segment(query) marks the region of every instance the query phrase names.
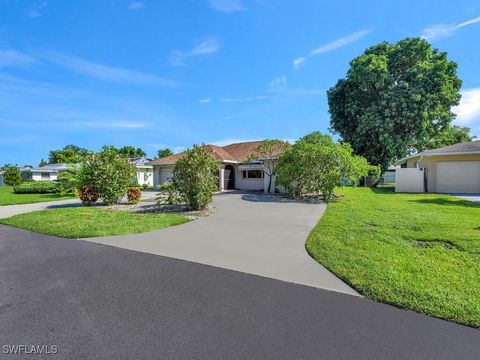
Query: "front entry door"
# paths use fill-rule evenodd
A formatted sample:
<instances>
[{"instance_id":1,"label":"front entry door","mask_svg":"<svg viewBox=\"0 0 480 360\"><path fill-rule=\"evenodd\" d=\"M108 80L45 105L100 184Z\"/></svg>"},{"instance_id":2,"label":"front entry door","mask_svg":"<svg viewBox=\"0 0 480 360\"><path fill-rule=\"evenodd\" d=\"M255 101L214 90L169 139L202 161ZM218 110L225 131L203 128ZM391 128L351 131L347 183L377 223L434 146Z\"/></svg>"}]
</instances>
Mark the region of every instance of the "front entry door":
<instances>
[{"instance_id":1,"label":"front entry door","mask_svg":"<svg viewBox=\"0 0 480 360\"><path fill-rule=\"evenodd\" d=\"M233 190L235 187L235 174L234 169L231 165L227 165L224 170L224 190Z\"/></svg>"}]
</instances>

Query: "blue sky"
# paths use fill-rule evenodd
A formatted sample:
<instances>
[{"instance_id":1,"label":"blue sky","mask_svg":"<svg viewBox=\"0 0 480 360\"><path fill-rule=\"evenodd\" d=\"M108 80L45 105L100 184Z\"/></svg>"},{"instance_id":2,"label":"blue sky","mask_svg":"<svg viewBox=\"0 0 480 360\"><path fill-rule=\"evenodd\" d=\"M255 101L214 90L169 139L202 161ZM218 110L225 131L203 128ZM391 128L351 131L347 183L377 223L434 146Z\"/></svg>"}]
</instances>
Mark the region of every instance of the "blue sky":
<instances>
[{"instance_id":1,"label":"blue sky","mask_svg":"<svg viewBox=\"0 0 480 360\"><path fill-rule=\"evenodd\" d=\"M159 148L168 147L179 150L201 142L223 144L231 142L267 138L295 139L314 130L328 132L329 120L325 91L346 74L349 61L368 47L384 40L394 42L405 37L424 36L459 64L458 74L463 81L463 98L456 123L471 127L474 134L480 135L480 5L477 1L370 1L200 0L156 1L150 0L40 1L0 0L0 163L37 164L50 150L73 144L96 150L105 144L141 146L152 157Z\"/></svg>"}]
</instances>

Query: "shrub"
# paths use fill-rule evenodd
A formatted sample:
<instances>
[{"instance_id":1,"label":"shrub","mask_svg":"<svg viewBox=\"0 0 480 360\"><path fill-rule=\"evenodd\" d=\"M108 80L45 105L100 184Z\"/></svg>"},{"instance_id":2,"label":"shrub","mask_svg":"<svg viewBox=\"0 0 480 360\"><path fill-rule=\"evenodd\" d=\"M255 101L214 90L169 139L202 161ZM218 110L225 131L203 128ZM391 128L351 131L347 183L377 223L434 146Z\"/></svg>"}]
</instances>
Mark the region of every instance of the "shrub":
<instances>
[{"instance_id":1,"label":"shrub","mask_svg":"<svg viewBox=\"0 0 480 360\"><path fill-rule=\"evenodd\" d=\"M178 192L182 200L191 208L195 210L203 209L208 204L212 201L212 193L218 189L218 183L217 176L219 167L218 163L213 157L210 150L203 145L194 145L192 149L187 150L182 158L176 162L173 172L173 185Z\"/></svg>"},{"instance_id":2,"label":"shrub","mask_svg":"<svg viewBox=\"0 0 480 360\"><path fill-rule=\"evenodd\" d=\"M99 198L97 190L92 187L88 185L86 185L79 189L79 195L80 199L85 206L93 205L98 199Z\"/></svg>"},{"instance_id":3,"label":"shrub","mask_svg":"<svg viewBox=\"0 0 480 360\"><path fill-rule=\"evenodd\" d=\"M136 204L140 202L140 199L142 195L140 189L137 187L132 187L128 190L127 195L127 196L129 204Z\"/></svg>"},{"instance_id":4,"label":"shrub","mask_svg":"<svg viewBox=\"0 0 480 360\"><path fill-rule=\"evenodd\" d=\"M117 203L122 198L126 195L132 184L132 180L136 172L135 167L127 162L118 152L113 150L109 147L104 147L101 151L95 154L91 154L87 155L81 164L77 174L78 185L80 189L88 186L94 189L99 198L103 200L106 205Z\"/></svg>"},{"instance_id":5,"label":"shrub","mask_svg":"<svg viewBox=\"0 0 480 360\"><path fill-rule=\"evenodd\" d=\"M19 194L24 193L61 193L61 183L54 181L33 181L31 182L24 182L14 187L14 192Z\"/></svg>"},{"instance_id":6,"label":"shrub","mask_svg":"<svg viewBox=\"0 0 480 360\"><path fill-rule=\"evenodd\" d=\"M321 194L327 201L333 197L335 187L340 186L342 180L354 184L362 177L372 173L378 173L379 168L371 166L364 157L353 155L352 149L348 143L341 144L333 141L330 136L315 132L302 138L280 156L277 168L277 183L285 187L286 191L292 195Z\"/></svg>"},{"instance_id":7,"label":"shrub","mask_svg":"<svg viewBox=\"0 0 480 360\"><path fill-rule=\"evenodd\" d=\"M164 184L157 187L158 193L156 199L157 205L170 205L178 203L182 200L178 191L174 186L172 182L169 182Z\"/></svg>"},{"instance_id":8,"label":"shrub","mask_svg":"<svg viewBox=\"0 0 480 360\"><path fill-rule=\"evenodd\" d=\"M22 183L23 180L21 176L20 170L16 167L10 165L6 165L4 168L5 171L3 175L3 180L6 185L12 186L16 186Z\"/></svg>"},{"instance_id":9,"label":"shrub","mask_svg":"<svg viewBox=\"0 0 480 360\"><path fill-rule=\"evenodd\" d=\"M61 171L59 175L59 181L61 185L61 193L62 195L68 193L76 193L78 188L78 181L77 177L78 169L74 166L73 165L68 167L70 169Z\"/></svg>"}]
</instances>

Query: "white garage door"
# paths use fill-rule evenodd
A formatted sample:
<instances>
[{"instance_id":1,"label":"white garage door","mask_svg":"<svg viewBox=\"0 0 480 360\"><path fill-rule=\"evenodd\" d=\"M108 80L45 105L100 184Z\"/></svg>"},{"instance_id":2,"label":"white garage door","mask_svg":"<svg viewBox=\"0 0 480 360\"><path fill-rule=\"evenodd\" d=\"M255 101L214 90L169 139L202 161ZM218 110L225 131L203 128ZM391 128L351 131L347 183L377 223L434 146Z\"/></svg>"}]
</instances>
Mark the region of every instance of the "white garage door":
<instances>
[{"instance_id":1,"label":"white garage door","mask_svg":"<svg viewBox=\"0 0 480 360\"><path fill-rule=\"evenodd\" d=\"M452 161L448 162L437 162L437 192L454 193L480 193L480 161Z\"/></svg>"}]
</instances>

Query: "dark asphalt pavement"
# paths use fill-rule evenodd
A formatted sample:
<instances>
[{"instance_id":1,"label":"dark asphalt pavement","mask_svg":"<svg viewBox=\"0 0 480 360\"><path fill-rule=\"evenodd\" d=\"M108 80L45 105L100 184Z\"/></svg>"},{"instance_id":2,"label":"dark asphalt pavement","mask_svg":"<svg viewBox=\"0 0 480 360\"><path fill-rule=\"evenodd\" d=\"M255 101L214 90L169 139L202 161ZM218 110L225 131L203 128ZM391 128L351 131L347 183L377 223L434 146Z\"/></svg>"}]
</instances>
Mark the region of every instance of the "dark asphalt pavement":
<instances>
[{"instance_id":1,"label":"dark asphalt pavement","mask_svg":"<svg viewBox=\"0 0 480 360\"><path fill-rule=\"evenodd\" d=\"M480 359L480 331L352 296L213 267L81 241L60 239L19 230L0 225L0 358L5 359L210 359L411 359ZM59 352L55 355L10 355L3 353L4 345L57 345Z\"/></svg>"}]
</instances>

